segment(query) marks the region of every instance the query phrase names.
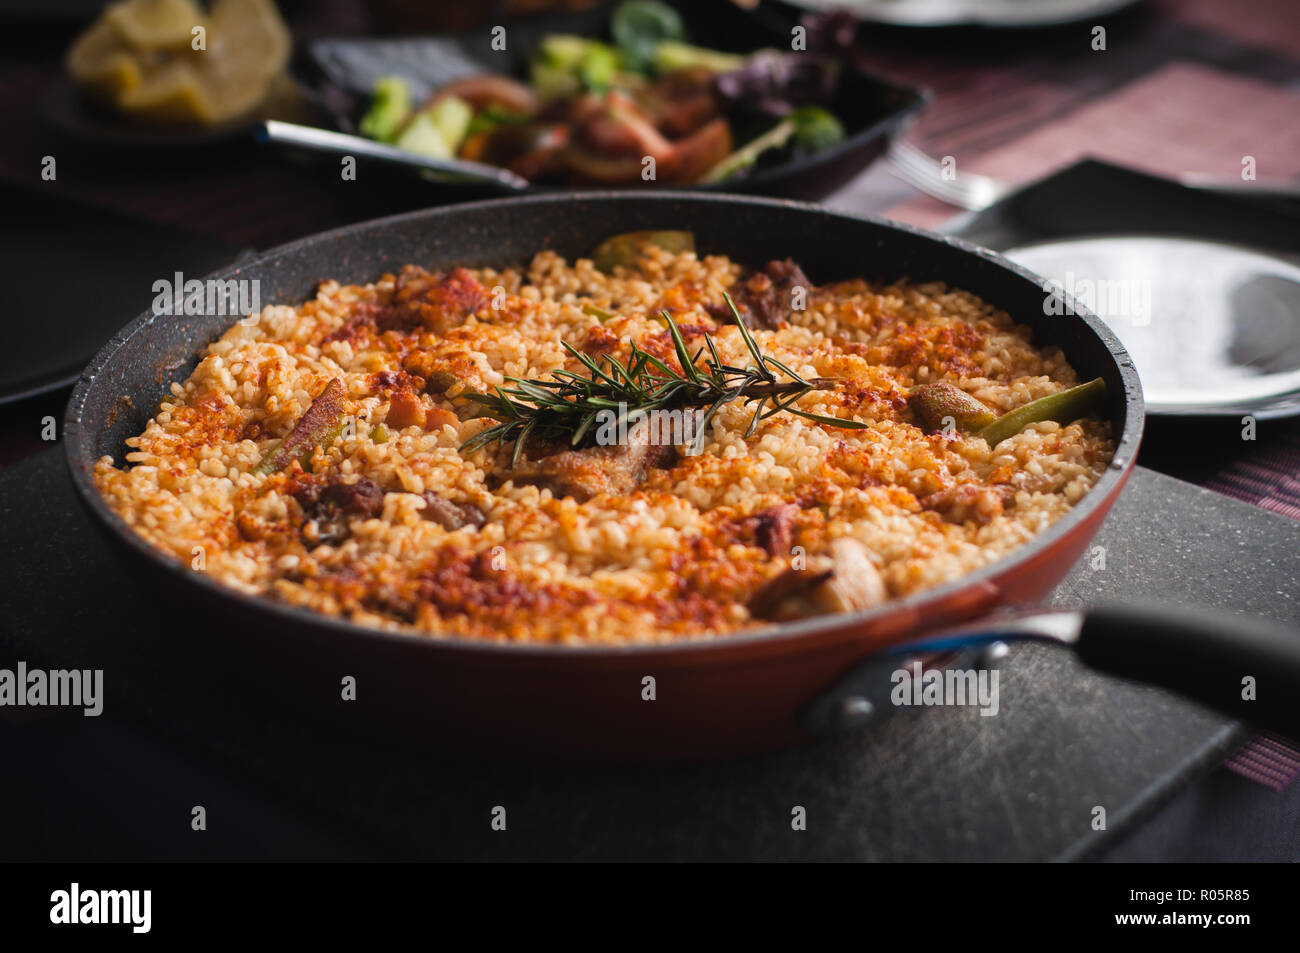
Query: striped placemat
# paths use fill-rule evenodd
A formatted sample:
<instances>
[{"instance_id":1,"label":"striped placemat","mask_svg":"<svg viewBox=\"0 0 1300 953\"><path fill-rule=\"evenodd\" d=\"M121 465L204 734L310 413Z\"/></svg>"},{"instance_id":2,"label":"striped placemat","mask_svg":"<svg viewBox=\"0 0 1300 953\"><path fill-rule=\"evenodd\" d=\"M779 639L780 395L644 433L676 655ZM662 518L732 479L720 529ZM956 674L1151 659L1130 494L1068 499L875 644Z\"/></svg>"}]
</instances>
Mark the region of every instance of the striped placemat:
<instances>
[{"instance_id":1,"label":"striped placemat","mask_svg":"<svg viewBox=\"0 0 1300 953\"><path fill-rule=\"evenodd\" d=\"M1206 487L1295 519L1300 519L1300 434L1293 429L1261 460L1236 461L1204 482Z\"/></svg>"},{"instance_id":2,"label":"striped placemat","mask_svg":"<svg viewBox=\"0 0 1300 953\"><path fill-rule=\"evenodd\" d=\"M1269 735L1262 735L1251 740L1224 763L1226 769L1279 793L1283 791L1300 776L1300 750L1285 740Z\"/></svg>"}]
</instances>

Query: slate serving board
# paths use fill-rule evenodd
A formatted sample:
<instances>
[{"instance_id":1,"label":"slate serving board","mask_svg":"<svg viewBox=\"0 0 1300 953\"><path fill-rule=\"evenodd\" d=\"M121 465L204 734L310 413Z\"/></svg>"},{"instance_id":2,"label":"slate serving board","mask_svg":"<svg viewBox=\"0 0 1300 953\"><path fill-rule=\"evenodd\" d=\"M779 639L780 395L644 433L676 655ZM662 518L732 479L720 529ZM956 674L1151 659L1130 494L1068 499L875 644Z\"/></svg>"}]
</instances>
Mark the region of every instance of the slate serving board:
<instances>
[{"instance_id":1,"label":"slate serving board","mask_svg":"<svg viewBox=\"0 0 1300 953\"><path fill-rule=\"evenodd\" d=\"M983 211L964 213L946 222L940 230L1001 252L1017 245L1090 235L1175 235L1264 249L1293 261L1300 260L1300 201L1238 194L1232 196L1186 187L1179 183L1098 160L1085 159L1033 183Z\"/></svg>"},{"instance_id":2,"label":"slate serving board","mask_svg":"<svg viewBox=\"0 0 1300 953\"><path fill-rule=\"evenodd\" d=\"M846 738L743 761L650 769L551 768L468 761L385 741L349 712L324 723L248 677L258 659L198 657L189 649L183 619L159 616L113 559L75 502L57 449L0 471L0 519L8 545L0 548L0 663L104 668L106 714L99 720L75 716L73 758L41 765L40 726L0 725L0 744L26 752L35 786L8 817L37 853L58 852L69 823L46 795L72 781L154 856L210 856L231 840L193 838L189 805L210 805L209 823L240 844L239 856L332 856L460 859L1033 860L1091 857L1219 760L1245 735L1241 726L1160 692L1091 674L1062 652L1044 647L1017 647L1001 665L1001 713L981 718L975 709L913 709ZM1096 542L1107 550L1104 571L1083 560L1054 594L1057 604L1148 598L1241 609L1300 625L1300 524L1139 467ZM507 832L492 832L489 812L499 804L507 809ZM807 809L807 831L791 830L793 807ZM1091 828L1095 806L1107 808L1107 830Z\"/></svg>"}]
</instances>

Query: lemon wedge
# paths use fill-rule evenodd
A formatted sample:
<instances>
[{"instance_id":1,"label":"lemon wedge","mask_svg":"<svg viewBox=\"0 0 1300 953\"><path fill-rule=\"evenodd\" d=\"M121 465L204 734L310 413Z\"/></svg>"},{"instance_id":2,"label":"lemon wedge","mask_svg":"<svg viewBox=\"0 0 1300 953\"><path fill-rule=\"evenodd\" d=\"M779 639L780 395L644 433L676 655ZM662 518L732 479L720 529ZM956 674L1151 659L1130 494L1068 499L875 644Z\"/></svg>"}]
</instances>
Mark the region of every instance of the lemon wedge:
<instances>
[{"instance_id":1,"label":"lemon wedge","mask_svg":"<svg viewBox=\"0 0 1300 953\"><path fill-rule=\"evenodd\" d=\"M216 0L207 14L192 0L126 0L110 7L72 46L65 60L70 73L87 92L110 104L129 117L148 121L215 124L250 112L265 100L273 82L287 64L291 46L288 30L271 0Z\"/></svg>"},{"instance_id":2,"label":"lemon wedge","mask_svg":"<svg viewBox=\"0 0 1300 953\"><path fill-rule=\"evenodd\" d=\"M143 50L175 49L190 46L193 28L205 22L202 10L193 0L139 0L135 2L116 4L109 7L102 18L127 46Z\"/></svg>"}]
</instances>

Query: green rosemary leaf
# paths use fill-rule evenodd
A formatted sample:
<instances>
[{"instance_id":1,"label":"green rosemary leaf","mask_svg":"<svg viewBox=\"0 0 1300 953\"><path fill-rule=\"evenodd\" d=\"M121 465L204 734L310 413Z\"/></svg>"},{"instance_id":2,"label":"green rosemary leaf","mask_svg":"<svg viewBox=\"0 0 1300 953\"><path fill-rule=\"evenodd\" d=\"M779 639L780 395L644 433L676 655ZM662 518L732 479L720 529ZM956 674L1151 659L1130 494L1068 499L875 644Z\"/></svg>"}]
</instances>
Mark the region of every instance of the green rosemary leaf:
<instances>
[{"instance_id":1,"label":"green rosemary leaf","mask_svg":"<svg viewBox=\"0 0 1300 953\"><path fill-rule=\"evenodd\" d=\"M796 382L803 384L809 383L784 364L773 357L768 356L764 358L768 365L775 367Z\"/></svg>"},{"instance_id":2,"label":"green rosemary leaf","mask_svg":"<svg viewBox=\"0 0 1300 953\"><path fill-rule=\"evenodd\" d=\"M779 412L791 410L791 406L800 398L809 392L805 390L803 391L796 391L784 400L778 399L773 399L773 407L763 415L764 419L774 415Z\"/></svg>"},{"instance_id":3,"label":"green rosemary leaf","mask_svg":"<svg viewBox=\"0 0 1300 953\"><path fill-rule=\"evenodd\" d=\"M706 335L706 344L710 353L710 364L714 367L722 367L722 362L718 353L713 339L711 335Z\"/></svg>"},{"instance_id":4,"label":"green rosemary leaf","mask_svg":"<svg viewBox=\"0 0 1300 953\"><path fill-rule=\"evenodd\" d=\"M634 391L637 387L637 381L616 357L606 354L604 357L611 369L617 377L621 377L622 383L620 386Z\"/></svg>"},{"instance_id":5,"label":"green rosemary leaf","mask_svg":"<svg viewBox=\"0 0 1300 953\"><path fill-rule=\"evenodd\" d=\"M646 362L663 376L663 377L672 382L677 382L686 380L682 376L657 357L645 352Z\"/></svg>"},{"instance_id":6,"label":"green rosemary leaf","mask_svg":"<svg viewBox=\"0 0 1300 953\"><path fill-rule=\"evenodd\" d=\"M569 343L562 340L562 346L592 372L593 375L616 389L619 385L617 381L607 375L595 360Z\"/></svg>"},{"instance_id":7,"label":"green rosemary leaf","mask_svg":"<svg viewBox=\"0 0 1300 953\"><path fill-rule=\"evenodd\" d=\"M757 401L755 410L744 436L747 439L753 436L757 429L758 424L761 418L762 411L767 398L762 398Z\"/></svg>"},{"instance_id":8,"label":"green rosemary leaf","mask_svg":"<svg viewBox=\"0 0 1300 953\"><path fill-rule=\"evenodd\" d=\"M756 368L765 380L771 381L775 379L767 365L763 355L745 322L742 318L729 294L724 291L724 298L734 317L736 325L744 340L746 346L756 362Z\"/></svg>"},{"instance_id":9,"label":"green rosemary leaf","mask_svg":"<svg viewBox=\"0 0 1300 953\"><path fill-rule=\"evenodd\" d=\"M730 399L724 394L707 409L700 419L691 448L692 455L696 455L702 452L706 438L711 432L711 423L718 410Z\"/></svg>"},{"instance_id":10,"label":"green rosemary leaf","mask_svg":"<svg viewBox=\"0 0 1300 953\"><path fill-rule=\"evenodd\" d=\"M829 416L819 415L789 407L784 408L789 412L813 421L845 429L869 429L871 424L850 419Z\"/></svg>"},{"instance_id":11,"label":"green rosemary leaf","mask_svg":"<svg viewBox=\"0 0 1300 953\"><path fill-rule=\"evenodd\" d=\"M535 384L527 381L518 381L515 389L521 395L526 396L535 401L539 401L543 403L551 403L554 399L554 395L539 383Z\"/></svg>"},{"instance_id":12,"label":"green rosemary leaf","mask_svg":"<svg viewBox=\"0 0 1300 953\"><path fill-rule=\"evenodd\" d=\"M571 446L577 447L582 441L590 428L597 418L597 413L590 413L584 417L580 424L575 430L571 440Z\"/></svg>"},{"instance_id":13,"label":"green rosemary leaf","mask_svg":"<svg viewBox=\"0 0 1300 953\"><path fill-rule=\"evenodd\" d=\"M512 418L518 418L520 414L516 405L502 388L498 385L496 389L500 404L505 412Z\"/></svg>"},{"instance_id":14,"label":"green rosemary leaf","mask_svg":"<svg viewBox=\"0 0 1300 953\"><path fill-rule=\"evenodd\" d=\"M516 440L511 460L511 469L516 468L523 451L524 446L529 436L537 423L537 418L533 418L524 426Z\"/></svg>"},{"instance_id":15,"label":"green rosemary leaf","mask_svg":"<svg viewBox=\"0 0 1300 953\"><path fill-rule=\"evenodd\" d=\"M701 380L700 374L690 356L686 343L679 329L669 311L665 309L661 313L667 324L682 370L686 377L693 382L697 382Z\"/></svg>"},{"instance_id":16,"label":"green rosemary leaf","mask_svg":"<svg viewBox=\"0 0 1300 953\"><path fill-rule=\"evenodd\" d=\"M499 438L499 434L494 432L499 430L499 426L487 429L483 431L466 441L460 448L462 452L472 453Z\"/></svg>"}]
</instances>

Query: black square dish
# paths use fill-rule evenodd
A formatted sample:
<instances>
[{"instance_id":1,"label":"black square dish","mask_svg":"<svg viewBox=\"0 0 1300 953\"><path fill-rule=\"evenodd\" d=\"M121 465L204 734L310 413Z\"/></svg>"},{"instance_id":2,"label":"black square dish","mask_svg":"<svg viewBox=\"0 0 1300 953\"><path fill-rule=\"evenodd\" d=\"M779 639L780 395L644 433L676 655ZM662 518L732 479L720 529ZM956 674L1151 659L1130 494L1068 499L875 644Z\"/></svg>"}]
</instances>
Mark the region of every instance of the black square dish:
<instances>
[{"instance_id":1,"label":"black square dish","mask_svg":"<svg viewBox=\"0 0 1300 953\"><path fill-rule=\"evenodd\" d=\"M492 72L525 77L530 57L546 35L561 33L608 39L611 4L595 10L528 18L509 26L504 50L494 49L491 27L485 26L473 32L423 37L360 38L340 37L315 41L308 50L341 130L355 133L355 123L367 103L376 78L398 74L410 82L418 98L439 86L473 73ZM691 189L776 195L817 200L839 188L884 153L890 141L914 119L928 98L921 90L896 84L843 63L835 96L829 107L845 126L846 138L837 145L806 157L758 167L746 176L713 185L683 186ZM670 3L679 10L693 45L745 54L762 48L789 49L790 38L729 2ZM430 185L451 200L491 195L491 187L476 183L435 182ZM530 191L552 191L559 187L536 185ZM737 136L737 146L749 140L747 132Z\"/></svg>"}]
</instances>

